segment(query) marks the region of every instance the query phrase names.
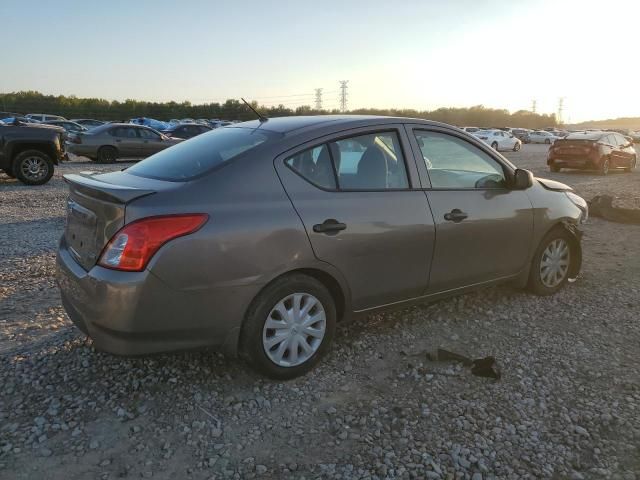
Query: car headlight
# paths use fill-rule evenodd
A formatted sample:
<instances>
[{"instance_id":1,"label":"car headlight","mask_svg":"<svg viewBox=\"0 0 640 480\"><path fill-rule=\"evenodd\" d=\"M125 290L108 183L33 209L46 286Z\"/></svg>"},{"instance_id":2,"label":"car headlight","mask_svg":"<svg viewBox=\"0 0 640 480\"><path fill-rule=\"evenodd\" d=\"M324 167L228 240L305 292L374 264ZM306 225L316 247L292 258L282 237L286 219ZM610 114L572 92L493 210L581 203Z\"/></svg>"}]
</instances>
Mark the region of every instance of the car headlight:
<instances>
[{"instance_id":1,"label":"car headlight","mask_svg":"<svg viewBox=\"0 0 640 480\"><path fill-rule=\"evenodd\" d=\"M581 210L582 214L580 219L580 223L585 223L588 219L589 211L588 204L585 199L576 194L572 192L565 192L565 193L569 200Z\"/></svg>"}]
</instances>

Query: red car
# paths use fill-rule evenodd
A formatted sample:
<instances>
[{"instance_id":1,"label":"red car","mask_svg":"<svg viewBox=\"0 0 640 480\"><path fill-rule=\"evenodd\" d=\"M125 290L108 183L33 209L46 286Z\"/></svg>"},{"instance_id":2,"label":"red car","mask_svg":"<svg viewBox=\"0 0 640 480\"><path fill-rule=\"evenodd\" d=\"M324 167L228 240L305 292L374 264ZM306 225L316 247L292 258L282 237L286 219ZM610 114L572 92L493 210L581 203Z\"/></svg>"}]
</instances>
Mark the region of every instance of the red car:
<instances>
[{"instance_id":1,"label":"red car","mask_svg":"<svg viewBox=\"0 0 640 480\"><path fill-rule=\"evenodd\" d=\"M633 142L621 134L612 132L585 132L583 133L573 133L562 139L556 141L549 149L547 163L552 172L559 172L562 168L598 170L602 175L606 175L611 169L621 169L629 173L636 166L637 155L633 146Z\"/></svg>"}]
</instances>

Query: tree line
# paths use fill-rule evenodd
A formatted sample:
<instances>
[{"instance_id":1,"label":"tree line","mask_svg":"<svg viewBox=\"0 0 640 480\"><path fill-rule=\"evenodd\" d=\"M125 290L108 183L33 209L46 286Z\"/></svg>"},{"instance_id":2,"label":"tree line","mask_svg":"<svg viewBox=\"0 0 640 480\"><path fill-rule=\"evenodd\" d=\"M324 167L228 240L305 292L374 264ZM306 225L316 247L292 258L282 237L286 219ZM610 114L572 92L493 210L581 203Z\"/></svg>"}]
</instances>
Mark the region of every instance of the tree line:
<instances>
[{"instance_id":1,"label":"tree line","mask_svg":"<svg viewBox=\"0 0 640 480\"><path fill-rule=\"evenodd\" d=\"M0 93L0 110L4 112L53 114L71 118L93 118L102 120L123 121L138 117L149 117L160 120L188 118L216 118L230 120L249 120L256 117L239 99L229 99L222 103L211 103L194 105L189 102L149 102L130 99L121 102L116 100L112 101L98 98L79 98L75 96L47 95L34 91L22 91L9 93ZM351 110L345 113L412 117L432 120L460 126L502 127L507 126L538 129L557 125L555 115L537 114L523 109L512 113L504 109L494 109L479 105L467 108L440 108L432 111L411 109L388 109L368 108ZM272 106L263 106L252 100L252 106L268 117L298 115L339 114L340 110L319 110L305 105L293 109L284 105Z\"/></svg>"}]
</instances>

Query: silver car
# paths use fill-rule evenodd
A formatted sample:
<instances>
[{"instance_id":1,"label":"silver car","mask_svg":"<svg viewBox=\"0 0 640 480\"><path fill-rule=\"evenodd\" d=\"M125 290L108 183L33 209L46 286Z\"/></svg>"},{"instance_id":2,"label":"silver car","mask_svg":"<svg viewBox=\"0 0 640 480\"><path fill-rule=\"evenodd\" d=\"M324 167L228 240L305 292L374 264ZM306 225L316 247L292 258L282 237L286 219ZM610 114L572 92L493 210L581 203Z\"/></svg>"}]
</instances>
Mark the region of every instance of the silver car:
<instances>
[{"instance_id":1,"label":"silver car","mask_svg":"<svg viewBox=\"0 0 640 480\"><path fill-rule=\"evenodd\" d=\"M209 132L155 155L123 171L103 174L65 175L70 190L66 228L58 247L58 280L64 305L74 324L93 338L95 347L118 354L139 354L212 345L232 355L241 354L254 368L273 378L288 379L307 372L328 350L339 320L461 293L484 286L508 281L542 295L554 294L579 272L581 264L580 222L587 218L587 203L563 183L534 178L471 135L448 125L412 119L359 116L283 117L243 123Z\"/></svg>"},{"instance_id":2,"label":"silver car","mask_svg":"<svg viewBox=\"0 0 640 480\"><path fill-rule=\"evenodd\" d=\"M169 137L148 127L125 123L111 123L95 127L70 138L67 150L72 153L80 156L84 156L101 163L113 163L119 158L145 158L183 141L182 139Z\"/></svg>"}]
</instances>

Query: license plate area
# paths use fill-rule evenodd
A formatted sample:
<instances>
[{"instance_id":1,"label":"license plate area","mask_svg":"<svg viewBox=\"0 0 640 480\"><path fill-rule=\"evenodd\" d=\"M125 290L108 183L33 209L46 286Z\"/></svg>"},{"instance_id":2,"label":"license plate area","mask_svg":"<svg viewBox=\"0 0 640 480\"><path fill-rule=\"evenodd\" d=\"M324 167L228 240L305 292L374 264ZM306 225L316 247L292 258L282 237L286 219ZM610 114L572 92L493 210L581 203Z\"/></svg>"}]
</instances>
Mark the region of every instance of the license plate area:
<instances>
[{"instance_id":1,"label":"license plate area","mask_svg":"<svg viewBox=\"0 0 640 480\"><path fill-rule=\"evenodd\" d=\"M71 253L82 265L86 262L95 260L95 250L97 219L96 215L90 210L71 199L67 200L67 222L65 232L65 239Z\"/></svg>"}]
</instances>

